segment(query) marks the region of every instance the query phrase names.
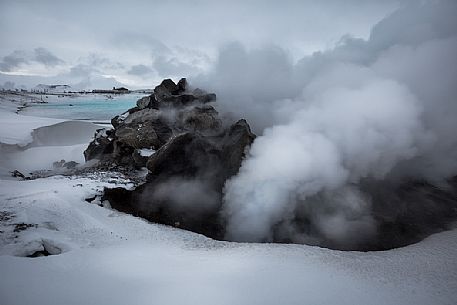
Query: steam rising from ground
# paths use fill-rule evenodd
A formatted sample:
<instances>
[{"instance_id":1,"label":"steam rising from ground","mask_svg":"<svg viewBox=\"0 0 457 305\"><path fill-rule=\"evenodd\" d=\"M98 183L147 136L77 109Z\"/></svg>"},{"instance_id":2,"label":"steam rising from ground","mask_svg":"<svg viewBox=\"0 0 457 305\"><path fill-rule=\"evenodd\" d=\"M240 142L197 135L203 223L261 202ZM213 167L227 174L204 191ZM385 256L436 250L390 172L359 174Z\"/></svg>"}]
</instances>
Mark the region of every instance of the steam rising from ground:
<instances>
[{"instance_id":1,"label":"steam rising from ground","mask_svg":"<svg viewBox=\"0 0 457 305\"><path fill-rule=\"evenodd\" d=\"M293 64L286 51L275 46L257 50L248 50L235 43L222 50L214 71L193 80L192 84L217 92L222 111L231 111L248 118L257 133L262 134L254 143L237 176L228 181L225 188L224 213L228 225L227 239L244 241L272 241L278 233L293 241L310 242L314 238L322 238L339 244L360 242L376 234L376 222L371 214L371 195L359 186L365 180L399 182L409 178L441 182L457 173L457 64L457 3L450 1L431 1L425 4L403 7L374 26L368 40L344 37L334 49L313 54ZM306 220L307 228L297 226L297 218Z\"/></svg>"}]
</instances>

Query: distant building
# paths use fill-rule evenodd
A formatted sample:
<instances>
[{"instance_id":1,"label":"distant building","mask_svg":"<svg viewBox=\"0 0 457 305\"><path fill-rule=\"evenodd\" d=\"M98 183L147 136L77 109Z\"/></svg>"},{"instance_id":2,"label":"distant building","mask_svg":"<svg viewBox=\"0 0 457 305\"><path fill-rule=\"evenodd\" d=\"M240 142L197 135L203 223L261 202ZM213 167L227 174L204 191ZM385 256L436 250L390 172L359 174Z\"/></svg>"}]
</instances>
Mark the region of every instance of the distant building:
<instances>
[{"instance_id":1,"label":"distant building","mask_svg":"<svg viewBox=\"0 0 457 305\"><path fill-rule=\"evenodd\" d=\"M122 87L116 88L114 86L112 90L98 89L96 89L92 90L92 93L109 94L125 94L130 92L129 89L125 88L126 87Z\"/></svg>"}]
</instances>

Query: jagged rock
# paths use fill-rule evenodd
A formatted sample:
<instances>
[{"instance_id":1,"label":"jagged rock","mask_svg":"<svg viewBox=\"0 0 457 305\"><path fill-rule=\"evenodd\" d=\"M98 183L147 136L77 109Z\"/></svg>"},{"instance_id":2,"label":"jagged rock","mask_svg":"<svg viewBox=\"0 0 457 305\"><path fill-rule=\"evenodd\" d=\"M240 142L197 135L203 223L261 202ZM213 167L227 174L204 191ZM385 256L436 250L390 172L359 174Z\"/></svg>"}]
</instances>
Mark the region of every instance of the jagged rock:
<instances>
[{"instance_id":1,"label":"jagged rock","mask_svg":"<svg viewBox=\"0 0 457 305\"><path fill-rule=\"evenodd\" d=\"M116 129L117 128L122 124L123 120L123 116L124 114L120 115L118 115L112 118L111 121L112 126Z\"/></svg>"},{"instance_id":2,"label":"jagged rock","mask_svg":"<svg viewBox=\"0 0 457 305\"><path fill-rule=\"evenodd\" d=\"M238 171L244 158L246 151L254 140L256 136L252 133L249 125L246 120L242 119L231 126L224 136L222 143L221 153L221 157L223 161L226 174L226 179L236 174Z\"/></svg>"},{"instance_id":3,"label":"jagged rock","mask_svg":"<svg viewBox=\"0 0 457 305\"><path fill-rule=\"evenodd\" d=\"M139 110L147 108L158 109L159 106L157 100L156 100L154 95L150 95L142 98L137 101L137 107Z\"/></svg>"},{"instance_id":4,"label":"jagged rock","mask_svg":"<svg viewBox=\"0 0 457 305\"><path fill-rule=\"evenodd\" d=\"M178 92L184 92L187 88L187 82L186 78L182 78L178 81L177 85L177 88Z\"/></svg>"},{"instance_id":5,"label":"jagged rock","mask_svg":"<svg viewBox=\"0 0 457 305\"><path fill-rule=\"evenodd\" d=\"M145 96L147 97L144 97L138 100L136 104L139 109L143 109L148 107L151 101L151 97L149 96Z\"/></svg>"},{"instance_id":6,"label":"jagged rock","mask_svg":"<svg viewBox=\"0 0 457 305\"><path fill-rule=\"evenodd\" d=\"M115 133L118 140L115 142L121 142L126 144L134 148L151 147L149 146L157 147L161 145L159 138L153 126L152 127L152 122L147 121L139 125L129 124L125 124L121 126L117 129Z\"/></svg>"},{"instance_id":7,"label":"jagged rock","mask_svg":"<svg viewBox=\"0 0 457 305\"><path fill-rule=\"evenodd\" d=\"M165 99L171 96L176 93L178 93L178 88L174 82L170 79L166 79L162 81L162 82L159 86L155 87L154 91L154 95L157 100L157 101L161 102Z\"/></svg>"},{"instance_id":8,"label":"jagged rock","mask_svg":"<svg viewBox=\"0 0 457 305\"><path fill-rule=\"evenodd\" d=\"M87 149L84 152L85 160L88 161L94 159L99 159L103 156L110 155L114 151L114 147L112 139L110 137L112 133L110 130L102 129L98 129L95 134L94 139L89 145Z\"/></svg>"},{"instance_id":9,"label":"jagged rock","mask_svg":"<svg viewBox=\"0 0 457 305\"><path fill-rule=\"evenodd\" d=\"M130 191L123 189L105 189L103 200L108 200L113 208L140 216L152 221L176 226L216 237L223 237L224 227L219 217L222 204L222 192L225 181L238 172L245 153L255 137L251 132L246 121L240 120L225 130L217 111L209 102L215 101L216 95L207 93L200 89L188 91L186 78L182 78L176 85L172 80L167 79L154 89L154 94L137 100L137 106L111 120L114 130L110 131L99 130L85 153L86 160L97 158L103 166L121 168L140 168L146 166L148 173L145 183Z\"/></svg>"},{"instance_id":10,"label":"jagged rock","mask_svg":"<svg viewBox=\"0 0 457 305\"><path fill-rule=\"evenodd\" d=\"M209 167L213 170L220 165L217 147L207 139L199 134L187 132L172 139L152 156L148 159L147 166L150 173L149 177L165 177L165 179L174 175L182 177L190 177L203 176Z\"/></svg>"},{"instance_id":11,"label":"jagged rock","mask_svg":"<svg viewBox=\"0 0 457 305\"><path fill-rule=\"evenodd\" d=\"M129 145L136 149L152 147L156 149L163 145L172 135L172 129L161 119L159 111L152 109L144 109L128 115L118 126L115 131L115 135L117 140Z\"/></svg>"},{"instance_id":12,"label":"jagged rock","mask_svg":"<svg viewBox=\"0 0 457 305\"><path fill-rule=\"evenodd\" d=\"M206 131L219 132L222 123L218 116L218 112L212 106L206 105L193 107L191 110L180 112L179 119L182 123L184 129L195 131Z\"/></svg>"},{"instance_id":13,"label":"jagged rock","mask_svg":"<svg viewBox=\"0 0 457 305\"><path fill-rule=\"evenodd\" d=\"M170 79L166 79L158 86L154 90L154 94L155 100L161 104L166 107L180 107L185 106L191 104L195 102L202 103L208 103L216 100L216 95L213 93L209 94L204 91L200 89L197 89L192 92L186 92L187 88L187 82L185 78L182 78L177 85Z\"/></svg>"},{"instance_id":14,"label":"jagged rock","mask_svg":"<svg viewBox=\"0 0 457 305\"><path fill-rule=\"evenodd\" d=\"M146 165L149 171L147 182L132 191L118 190L106 190L104 199L108 200L113 208L138 215L152 221L172 225L179 223L179 227L201 233L216 238L222 238L224 231L223 223L219 217L222 204L222 190L226 180L237 173L247 149L255 138L245 120L240 120L234 124L225 132L217 136L205 136L198 132L185 132L171 139L149 158ZM198 202L194 197L200 198Z\"/></svg>"},{"instance_id":15,"label":"jagged rock","mask_svg":"<svg viewBox=\"0 0 457 305\"><path fill-rule=\"evenodd\" d=\"M115 166L121 164L128 167L137 168L145 163L144 158L134 154L136 150L144 148L158 149L168 141L173 135L189 131L198 131L204 134L217 134L221 132L221 122L215 109L205 103L215 100L215 94L209 94L202 90L198 89L191 92L187 91L187 80L183 78L176 84L170 79L166 79L154 89L154 94L142 98L137 101L137 106L130 109L124 113L115 117L110 121L115 130L109 131L98 130L94 139L84 153L86 161L98 159L103 166L110 163Z\"/></svg>"}]
</instances>

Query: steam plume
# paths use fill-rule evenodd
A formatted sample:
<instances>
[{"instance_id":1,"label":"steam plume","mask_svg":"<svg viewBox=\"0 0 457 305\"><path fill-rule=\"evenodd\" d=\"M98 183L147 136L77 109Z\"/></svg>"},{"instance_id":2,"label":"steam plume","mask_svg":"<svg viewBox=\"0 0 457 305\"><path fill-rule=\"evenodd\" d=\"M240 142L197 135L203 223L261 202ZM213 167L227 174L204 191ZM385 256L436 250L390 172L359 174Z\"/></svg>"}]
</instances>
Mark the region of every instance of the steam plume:
<instances>
[{"instance_id":1,"label":"steam plume","mask_svg":"<svg viewBox=\"0 0 457 305\"><path fill-rule=\"evenodd\" d=\"M277 47L268 47L258 50L247 50L238 44L230 45L221 51L214 71L194 79L192 83L217 92L223 110L247 117L261 136L256 139L237 176L231 179L225 186L224 213L228 225L226 238L243 241L272 241L276 234L283 234L293 241L309 240L316 236L339 243L354 242L368 238L376 232L376 222L371 214L372 196L360 186L366 181L397 183L410 178L441 182L457 173L457 64L457 3L450 1L432 1L417 5L410 5L395 12L374 26L368 40L344 37L334 49L313 54L293 63L285 51ZM309 229L297 228L296 220L304 215Z\"/></svg>"}]
</instances>

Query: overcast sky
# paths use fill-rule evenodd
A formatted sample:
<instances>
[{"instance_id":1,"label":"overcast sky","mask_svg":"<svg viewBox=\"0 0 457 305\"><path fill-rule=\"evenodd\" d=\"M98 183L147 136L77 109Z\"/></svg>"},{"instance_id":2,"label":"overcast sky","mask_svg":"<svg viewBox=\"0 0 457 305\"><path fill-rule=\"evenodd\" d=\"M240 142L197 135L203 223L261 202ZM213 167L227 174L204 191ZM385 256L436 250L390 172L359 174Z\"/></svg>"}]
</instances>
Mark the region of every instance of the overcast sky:
<instances>
[{"instance_id":1,"label":"overcast sky","mask_svg":"<svg viewBox=\"0 0 457 305\"><path fill-rule=\"evenodd\" d=\"M200 1L91 1L20 1L0 0L0 84L8 80L29 86L37 82L68 82L82 87L109 86L121 83L131 87L151 87L164 77L178 77L198 74L208 69L218 56L218 50L228 44L238 42L248 48L276 45L286 50L293 61L315 51L332 48L345 35L364 38L368 37L372 26L401 5L400 0L372 1Z\"/></svg>"}]
</instances>

